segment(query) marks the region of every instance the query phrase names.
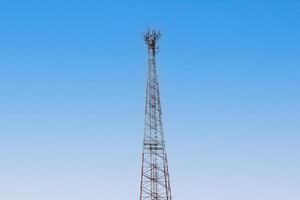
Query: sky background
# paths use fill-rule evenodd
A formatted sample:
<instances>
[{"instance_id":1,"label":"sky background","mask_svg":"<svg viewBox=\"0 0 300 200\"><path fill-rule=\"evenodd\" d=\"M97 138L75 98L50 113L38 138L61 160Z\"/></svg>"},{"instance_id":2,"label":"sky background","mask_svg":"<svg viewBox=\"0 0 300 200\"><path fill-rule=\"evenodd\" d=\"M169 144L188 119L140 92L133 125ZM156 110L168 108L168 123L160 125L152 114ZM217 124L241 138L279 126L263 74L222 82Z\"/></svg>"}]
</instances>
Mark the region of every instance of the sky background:
<instances>
[{"instance_id":1,"label":"sky background","mask_svg":"<svg viewBox=\"0 0 300 200\"><path fill-rule=\"evenodd\" d=\"M138 199L139 190L147 61L147 50L140 34L148 28L154 27L162 30L158 63L163 113L173 196L175 200L191 199L204 200L298 200L300 195L300 7L300 1L257 0L245 1L237 0L143 1L58 0L36 1L0 0L0 199L7 200L129 200Z\"/></svg>"}]
</instances>

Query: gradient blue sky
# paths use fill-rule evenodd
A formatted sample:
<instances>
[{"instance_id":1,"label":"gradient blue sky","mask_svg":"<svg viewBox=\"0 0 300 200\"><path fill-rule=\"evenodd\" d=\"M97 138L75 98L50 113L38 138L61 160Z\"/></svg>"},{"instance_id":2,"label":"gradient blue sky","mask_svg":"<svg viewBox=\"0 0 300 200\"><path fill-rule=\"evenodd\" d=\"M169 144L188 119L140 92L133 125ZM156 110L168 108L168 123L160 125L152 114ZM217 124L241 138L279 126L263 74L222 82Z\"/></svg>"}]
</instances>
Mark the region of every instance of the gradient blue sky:
<instances>
[{"instance_id":1,"label":"gradient blue sky","mask_svg":"<svg viewBox=\"0 0 300 200\"><path fill-rule=\"evenodd\" d=\"M141 39L141 33L149 27L156 27L162 30L158 63L172 186L174 199L223 200L299 200L300 193L300 1L259 0L243 1L239 0L167 1L98 1L86 0L28 1L0 0L0 199L7 200L121 200L138 199L143 127L143 116L147 59L146 48Z\"/></svg>"}]
</instances>

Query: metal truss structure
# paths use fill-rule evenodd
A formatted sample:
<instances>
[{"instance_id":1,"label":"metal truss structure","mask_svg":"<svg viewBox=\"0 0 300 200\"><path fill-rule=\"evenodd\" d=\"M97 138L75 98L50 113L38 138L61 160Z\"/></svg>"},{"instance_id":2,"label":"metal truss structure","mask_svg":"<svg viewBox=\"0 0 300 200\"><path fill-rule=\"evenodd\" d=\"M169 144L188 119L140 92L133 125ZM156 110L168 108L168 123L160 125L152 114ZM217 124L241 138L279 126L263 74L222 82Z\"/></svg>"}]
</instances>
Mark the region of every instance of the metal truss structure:
<instances>
[{"instance_id":1,"label":"metal truss structure","mask_svg":"<svg viewBox=\"0 0 300 200\"><path fill-rule=\"evenodd\" d=\"M160 32L153 30L149 31L144 34L144 40L148 48L148 71L146 95L145 115L144 136L143 144L142 165L140 193L140 200L172 200L167 157L165 146L165 142L162 121L162 115L160 99L159 86L156 67L156 55L158 51L158 41L161 35Z\"/></svg>"}]
</instances>

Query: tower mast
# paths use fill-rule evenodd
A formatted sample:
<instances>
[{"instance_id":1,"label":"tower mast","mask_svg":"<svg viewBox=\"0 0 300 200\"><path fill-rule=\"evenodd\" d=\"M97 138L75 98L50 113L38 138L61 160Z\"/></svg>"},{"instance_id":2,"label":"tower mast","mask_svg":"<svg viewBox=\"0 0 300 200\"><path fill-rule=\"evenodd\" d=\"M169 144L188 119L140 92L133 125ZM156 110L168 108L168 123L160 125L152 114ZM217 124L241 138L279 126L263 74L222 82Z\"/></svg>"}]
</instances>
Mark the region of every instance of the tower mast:
<instances>
[{"instance_id":1,"label":"tower mast","mask_svg":"<svg viewBox=\"0 0 300 200\"><path fill-rule=\"evenodd\" d=\"M165 141L162 122L162 115L160 99L159 86L156 67L156 55L158 51L158 41L161 35L161 33L154 30L148 30L144 35L144 40L148 48L148 70L146 94L145 117L143 146L141 179L140 192L140 200L172 200L167 157L165 146Z\"/></svg>"}]
</instances>

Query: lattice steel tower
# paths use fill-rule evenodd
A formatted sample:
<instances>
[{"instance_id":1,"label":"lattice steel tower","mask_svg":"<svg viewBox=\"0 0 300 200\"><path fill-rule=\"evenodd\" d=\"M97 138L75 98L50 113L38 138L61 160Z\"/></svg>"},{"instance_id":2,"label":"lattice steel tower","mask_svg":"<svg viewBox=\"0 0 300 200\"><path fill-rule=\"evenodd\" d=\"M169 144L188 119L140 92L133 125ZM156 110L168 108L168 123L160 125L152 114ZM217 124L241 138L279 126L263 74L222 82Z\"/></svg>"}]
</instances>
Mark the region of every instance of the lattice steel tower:
<instances>
[{"instance_id":1,"label":"lattice steel tower","mask_svg":"<svg viewBox=\"0 0 300 200\"><path fill-rule=\"evenodd\" d=\"M148 48L148 71L146 95L145 115L144 136L143 144L142 167L140 193L140 200L172 200L169 176L167 156L165 146L165 142L162 121L162 114L160 100L159 86L156 67L156 60L155 58L158 51L158 40L161 35L159 31L151 30L144 34L144 40Z\"/></svg>"}]
</instances>

